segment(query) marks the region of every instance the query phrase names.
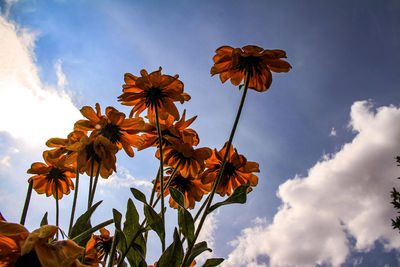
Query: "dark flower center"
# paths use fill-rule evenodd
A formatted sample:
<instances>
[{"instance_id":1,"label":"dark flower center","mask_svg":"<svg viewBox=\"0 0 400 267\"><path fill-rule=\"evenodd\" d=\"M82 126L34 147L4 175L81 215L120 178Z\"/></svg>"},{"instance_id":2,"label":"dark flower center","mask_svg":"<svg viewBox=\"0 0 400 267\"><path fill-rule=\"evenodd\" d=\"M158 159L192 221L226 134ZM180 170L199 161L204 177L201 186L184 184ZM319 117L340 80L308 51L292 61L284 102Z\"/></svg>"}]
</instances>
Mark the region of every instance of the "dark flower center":
<instances>
[{"instance_id":1,"label":"dark flower center","mask_svg":"<svg viewBox=\"0 0 400 267\"><path fill-rule=\"evenodd\" d=\"M171 183L171 186L175 187L177 189L182 193L184 193L190 190L192 184L189 178L184 178L184 177L180 175L176 175L178 176L175 176Z\"/></svg>"},{"instance_id":2,"label":"dark flower center","mask_svg":"<svg viewBox=\"0 0 400 267\"><path fill-rule=\"evenodd\" d=\"M90 144L86 146L86 158L87 162L88 160L93 158L95 161L99 163L101 159L96 153L94 149L93 143L90 143Z\"/></svg>"},{"instance_id":3,"label":"dark flower center","mask_svg":"<svg viewBox=\"0 0 400 267\"><path fill-rule=\"evenodd\" d=\"M104 257L103 256L107 257L111 250L112 242L112 238L106 238L108 239L102 238L97 242L96 241L95 247L98 252L100 255L100 259Z\"/></svg>"},{"instance_id":4,"label":"dark flower center","mask_svg":"<svg viewBox=\"0 0 400 267\"><path fill-rule=\"evenodd\" d=\"M145 96L145 102L147 107L156 107L154 106L160 107L161 103L162 101L163 103L163 99L169 95L161 89L157 87L151 87L150 89L146 91Z\"/></svg>"},{"instance_id":5,"label":"dark flower center","mask_svg":"<svg viewBox=\"0 0 400 267\"><path fill-rule=\"evenodd\" d=\"M221 178L220 186L223 186L227 184L231 178L231 177L236 175L236 169L231 162L226 162L224 169L223 174ZM220 167L220 165L216 165L217 169L221 168Z\"/></svg>"},{"instance_id":6,"label":"dark flower center","mask_svg":"<svg viewBox=\"0 0 400 267\"><path fill-rule=\"evenodd\" d=\"M53 167L50 171L46 176L46 180L55 182L61 180L61 181L65 181L65 175L64 171L57 168Z\"/></svg>"},{"instance_id":7,"label":"dark flower center","mask_svg":"<svg viewBox=\"0 0 400 267\"><path fill-rule=\"evenodd\" d=\"M112 143L116 143L120 141L122 135L121 130L121 129L119 126L109 123L101 130L101 134L105 137L109 139Z\"/></svg>"},{"instance_id":8,"label":"dark flower center","mask_svg":"<svg viewBox=\"0 0 400 267\"><path fill-rule=\"evenodd\" d=\"M247 71L250 76L251 77L256 74L261 74L262 67L261 63L262 61L261 57L257 57L252 55L244 57L243 56L239 56L238 63L238 69L245 72Z\"/></svg>"}]
</instances>

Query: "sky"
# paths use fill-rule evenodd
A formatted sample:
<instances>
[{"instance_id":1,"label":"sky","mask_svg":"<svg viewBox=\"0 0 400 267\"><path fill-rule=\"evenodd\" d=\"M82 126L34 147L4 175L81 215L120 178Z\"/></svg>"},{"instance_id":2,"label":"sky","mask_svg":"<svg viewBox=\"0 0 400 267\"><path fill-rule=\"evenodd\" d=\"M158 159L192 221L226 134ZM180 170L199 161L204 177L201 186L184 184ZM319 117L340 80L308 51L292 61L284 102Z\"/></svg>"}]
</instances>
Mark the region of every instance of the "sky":
<instances>
[{"instance_id":1,"label":"sky","mask_svg":"<svg viewBox=\"0 0 400 267\"><path fill-rule=\"evenodd\" d=\"M0 4L0 132L0 211L8 221L18 222L25 197L29 176L26 172L33 162L41 161L46 141L52 137L64 138L72 131L74 122L82 118L79 111L84 106L112 106L128 114L131 108L118 104L117 97L121 94L124 72L138 75L141 69L156 71L160 65L164 74L179 75L192 99L177 108L186 110L188 117L198 116L192 126L200 136L200 146L221 149L228 137L242 92L228 82L222 84L217 76L211 77L212 58L217 48L223 45L240 47L251 44L268 49L284 49L293 68L289 73L274 74L271 89L262 93L249 90L233 144L247 159L260 163L259 183L248 196L247 204L226 206L208 218L201 240L206 240L213 251L207 257L225 257L224 266L399 266L400 234L391 228L391 219L397 215L390 203L390 190L399 186L399 171L394 158L400 154L400 75L399 71L400 59L400 1L345 0L331 1L256 1L177 1L89 1L52 1L2 0ZM120 151L117 156L117 173L99 184L96 201L103 200L91 222L96 224L112 218L112 207L125 212L127 200L132 197L129 188L134 186L149 195L157 166L153 148L135 153L135 158L130 158ZM44 213L49 211L49 223L55 224L55 200L33 192L26 227L31 231L37 228ZM149 236L148 264L152 264L160 254L160 245L155 237ZM61 200L61 221L68 221L72 199L72 193ZM78 215L84 212L85 193L81 189L78 201ZM176 211L167 211L167 226L172 227L176 222ZM82 178L80 188L87 187L88 181ZM167 233L168 241L172 239L172 230Z\"/></svg>"}]
</instances>

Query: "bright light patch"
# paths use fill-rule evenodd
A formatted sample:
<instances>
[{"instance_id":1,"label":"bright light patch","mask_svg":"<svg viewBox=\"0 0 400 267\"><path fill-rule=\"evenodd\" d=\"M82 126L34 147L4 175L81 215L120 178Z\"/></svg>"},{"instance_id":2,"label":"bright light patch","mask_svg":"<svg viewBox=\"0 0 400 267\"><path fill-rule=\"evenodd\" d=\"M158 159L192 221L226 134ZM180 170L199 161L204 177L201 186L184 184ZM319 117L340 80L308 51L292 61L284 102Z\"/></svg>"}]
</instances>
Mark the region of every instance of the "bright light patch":
<instances>
[{"instance_id":1,"label":"bright light patch","mask_svg":"<svg viewBox=\"0 0 400 267\"><path fill-rule=\"evenodd\" d=\"M34 146L44 144L46 140L52 137L64 137L73 130L73 123L82 117L78 109L73 105L70 97L61 88L61 93L57 92L54 88L48 88L44 89L40 81L37 73L37 69L33 62L34 58L33 50L36 34L30 32L26 29L20 29L0 16L0 115L0 131L4 131L10 134L15 138L21 138L29 144ZM56 64L56 72L60 86L65 86L66 80L61 68L61 62Z\"/></svg>"}]
</instances>

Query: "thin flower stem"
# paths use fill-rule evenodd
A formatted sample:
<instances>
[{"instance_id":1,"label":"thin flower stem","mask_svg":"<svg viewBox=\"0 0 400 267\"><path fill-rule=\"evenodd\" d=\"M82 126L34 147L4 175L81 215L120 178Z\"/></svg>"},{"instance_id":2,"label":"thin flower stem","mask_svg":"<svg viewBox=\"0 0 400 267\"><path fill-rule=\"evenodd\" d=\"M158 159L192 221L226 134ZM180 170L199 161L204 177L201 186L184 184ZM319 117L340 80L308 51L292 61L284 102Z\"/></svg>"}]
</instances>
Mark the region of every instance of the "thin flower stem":
<instances>
[{"instance_id":1,"label":"thin flower stem","mask_svg":"<svg viewBox=\"0 0 400 267\"><path fill-rule=\"evenodd\" d=\"M56 226L59 227L59 209L58 192L58 182L56 179L55 184L56 201ZM59 233L59 229L57 229L56 238L57 241L59 237L58 231Z\"/></svg>"},{"instance_id":2,"label":"thin flower stem","mask_svg":"<svg viewBox=\"0 0 400 267\"><path fill-rule=\"evenodd\" d=\"M27 192L24 206L21 217L20 222L21 225L24 225L28 209L31 197L32 190L33 184L33 178L29 183Z\"/></svg>"},{"instance_id":3,"label":"thin flower stem","mask_svg":"<svg viewBox=\"0 0 400 267\"><path fill-rule=\"evenodd\" d=\"M91 172L89 186L88 203L88 210L90 207L90 200L92 193L93 176L94 168L94 159L92 156L91 163Z\"/></svg>"},{"instance_id":4,"label":"thin flower stem","mask_svg":"<svg viewBox=\"0 0 400 267\"><path fill-rule=\"evenodd\" d=\"M101 165L101 160L98 164L98 166L94 182L92 189L92 190L91 194L92 193L90 197L89 208L91 207L93 202L96 189L98 181Z\"/></svg>"},{"instance_id":5,"label":"thin flower stem","mask_svg":"<svg viewBox=\"0 0 400 267\"><path fill-rule=\"evenodd\" d=\"M153 188L151 194L149 205L153 205L152 204L154 200L155 191L156 191L157 182L159 178L158 178L160 174L160 169L158 169L158 170L155 183L154 182Z\"/></svg>"},{"instance_id":6,"label":"thin flower stem","mask_svg":"<svg viewBox=\"0 0 400 267\"><path fill-rule=\"evenodd\" d=\"M116 230L114 236L111 248L109 261L108 266L108 267L112 267L113 265L116 251L118 242L119 240L119 236L120 234L118 230Z\"/></svg>"},{"instance_id":7,"label":"thin flower stem","mask_svg":"<svg viewBox=\"0 0 400 267\"><path fill-rule=\"evenodd\" d=\"M68 232L68 236L70 236L74 219L74 215L76 207L77 197L78 193L79 181L79 171L77 167L76 174L76 178L75 189L73 203L71 212L69 228Z\"/></svg>"},{"instance_id":8,"label":"thin flower stem","mask_svg":"<svg viewBox=\"0 0 400 267\"><path fill-rule=\"evenodd\" d=\"M156 123L158 135L159 142L160 160L160 181L161 201L161 212L162 222L164 230L165 230L165 223L164 204L164 189L163 180L164 182L163 175L163 154L162 145L163 147L162 140L162 135L160 127L159 119L158 108L159 107L155 106ZM165 239L163 239L162 242L162 252L166 251L165 250Z\"/></svg>"},{"instance_id":9,"label":"thin flower stem","mask_svg":"<svg viewBox=\"0 0 400 267\"><path fill-rule=\"evenodd\" d=\"M249 73L246 73L245 83L244 88L243 94L241 100L233 126L230 135L223 160L220 167L217 178L214 184L204 211L197 228L195 234L194 240L188 246L186 253L182 262L181 267L186 266L189 256L198 237L200 233L202 227L207 216L209 207L210 207L214 196L222 177L223 172L229 152L233 139L242 110L248 89L250 78Z\"/></svg>"},{"instance_id":10,"label":"thin flower stem","mask_svg":"<svg viewBox=\"0 0 400 267\"><path fill-rule=\"evenodd\" d=\"M203 203L199 210L197 212L194 218L193 217L194 222L194 224L200 215L202 211L206 205L208 200L209 200L210 196L209 194L206 199ZM184 236L181 241L183 244L186 239Z\"/></svg>"}]
</instances>

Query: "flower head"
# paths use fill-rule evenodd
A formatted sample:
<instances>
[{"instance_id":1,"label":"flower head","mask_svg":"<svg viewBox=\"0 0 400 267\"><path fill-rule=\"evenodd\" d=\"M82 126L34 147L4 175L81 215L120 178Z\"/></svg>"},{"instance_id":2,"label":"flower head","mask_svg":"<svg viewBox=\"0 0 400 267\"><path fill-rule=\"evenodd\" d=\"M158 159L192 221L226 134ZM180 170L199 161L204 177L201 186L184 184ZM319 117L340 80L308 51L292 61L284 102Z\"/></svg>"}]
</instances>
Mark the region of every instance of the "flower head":
<instances>
[{"instance_id":1,"label":"flower head","mask_svg":"<svg viewBox=\"0 0 400 267\"><path fill-rule=\"evenodd\" d=\"M106 260L108 256L111 251L112 241L113 243L113 237L111 237L109 232L106 228L101 228L100 231L100 235L96 235L92 234L92 235L86 246L86 251L85 262L92 265L93 266L98 266L98 263L102 263L104 265Z\"/></svg>"},{"instance_id":2,"label":"flower head","mask_svg":"<svg viewBox=\"0 0 400 267\"><path fill-rule=\"evenodd\" d=\"M196 178L198 177L199 173L203 171L205 164L205 160L209 158L212 154L212 150L206 147L195 149L193 148L192 144L178 141L171 140L171 145L166 147L163 154L164 158L164 164L172 167L177 169L180 173L185 178L190 176ZM156 154L159 158L159 149Z\"/></svg>"},{"instance_id":3,"label":"flower head","mask_svg":"<svg viewBox=\"0 0 400 267\"><path fill-rule=\"evenodd\" d=\"M165 120L168 116L168 114L173 116L177 121L179 118L179 113L174 103L173 102L178 101L181 103L190 99L189 95L183 92L183 83L178 79L178 75L173 76L161 74L161 66L159 70L148 74L146 70L140 70L141 77L135 76L127 72L124 77L125 84L123 86L123 94L119 96L119 101L121 101L123 105L134 106L130 113L130 118L136 113L136 117L146 109L148 109L148 117L155 117L155 108L157 108L161 119Z\"/></svg>"},{"instance_id":4,"label":"flower head","mask_svg":"<svg viewBox=\"0 0 400 267\"><path fill-rule=\"evenodd\" d=\"M265 50L260 47L252 45L248 45L241 48L233 48L229 46L222 46L216 50L216 55L213 57L214 65L211 69L211 75L220 74L220 78L223 84L226 80L230 79L232 84L236 86L240 84L247 74L249 77L249 84L248 88L261 92L268 90L272 82L272 76L271 71L279 73L282 72L287 72L291 69L291 65L280 58L286 58L286 51L276 49L272 50Z\"/></svg>"},{"instance_id":5,"label":"flower head","mask_svg":"<svg viewBox=\"0 0 400 267\"><path fill-rule=\"evenodd\" d=\"M77 167L80 173L85 173L90 176L92 171L92 165L94 170L96 170L100 167L99 174L104 178L108 178L116 169L116 157L115 155L118 151L118 147L107 138L101 135L93 136L89 137L83 136L80 141L68 147L72 151L77 152L76 163L77 161ZM71 161L71 158L67 159Z\"/></svg>"},{"instance_id":6,"label":"flower head","mask_svg":"<svg viewBox=\"0 0 400 267\"><path fill-rule=\"evenodd\" d=\"M171 145L171 142L168 140L174 139L172 140L178 141L180 140L184 142L192 144L194 146L198 145L199 141L199 137L197 133L192 129L186 128L195 120L197 116L191 118L186 121L185 116L186 111L185 109L180 120L175 122L174 117L169 115L166 120L160 120L160 126L162 134L163 141L163 145ZM147 148L151 146L158 146L158 135L155 120L151 120L149 125L148 130L144 131L147 132L141 136L144 140L143 145L138 149L141 150Z\"/></svg>"},{"instance_id":7,"label":"flower head","mask_svg":"<svg viewBox=\"0 0 400 267\"><path fill-rule=\"evenodd\" d=\"M31 233L22 225L14 223L9 223L3 220L0 220L0 266L38 266L49 267L82 266L76 259L83 254L84 249L72 241L70 240L58 241L47 244L47 240L52 237L58 231L58 227L50 225L45 225L35 230Z\"/></svg>"},{"instance_id":8,"label":"flower head","mask_svg":"<svg viewBox=\"0 0 400 267\"><path fill-rule=\"evenodd\" d=\"M195 202L199 202L202 198L204 194L206 194L211 191L212 183L206 184L202 183L201 179L197 179L193 177L184 177L178 172L176 172L169 185L175 188L181 192L184 196L184 202L185 208L193 209L195 206ZM169 201L171 208L178 208L178 204L174 201L172 197L170 197ZM164 178L164 184L166 184L170 177L169 175ZM167 187L165 190L165 195L169 195L169 190ZM160 195L160 187L158 182L157 189ZM170 175L172 171L168 171Z\"/></svg>"},{"instance_id":9,"label":"flower head","mask_svg":"<svg viewBox=\"0 0 400 267\"><path fill-rule=\"evenodd\" d=\"M142 138L136 134L144 130L145 124L141 117L125 119L125 114L112 107L106 107L105 115L101 115L100 107L98 103L96 103L96 112L90 106L84 106L81 110L82 115L88 119L86 120L80 120L75 123L74 129L82 131L92 131L91 136L96 136L101 135L107 138L120 149L123 148L130 157L134 157L134 153L132 147L139 147L142 142Z\"/></svg>"},{"instance_id":10,"label":"flower head","mask_svg":"<svg viewBox=\"0 0 400 267\"><path fill-rule=\"evenodd\" d=\"M80 139L84 136L86 136L86 133L81 131L73 131L68 135L66 139L60 138L53 138L49 139L46 143L47 146L54 149L49 150L48 153L48 157L54 159L58 158L65 154L69 157L76 157L76 153L72 153L74 152L67 148L69 147L76 143L80 141Z\"/></svg>"},{"instance_id":11,"label":"flower head","mask_svg":"<svg viewBox=\"0 0 400 267\"><path fill-rule=\"evenodd\" d=\"M33 187L37 192L38 194L42 194L46 193L46 197L52 195L56 198L61 199L64 194L69 194L71 189L74 189L74 185L71 178L75 177L75 169L67 164L65 160L65 156L55 159L53 159L48 156L49 152L45 151L42 156L47 164L38 162L33 163L27 173L36 175L29 178L28 182L33 181Z\"/></svg>"},{"instance_id":12,"label":"flower head","mask_svg":"<svg viewBox=\"0 0 400 267\"><path fill-rule=\"evenodd\" d=\"M229 150L227 159L222 176L221 180L216 191L220 196L231 195L232 191L236 189L238 186L246 184L249 180L250 186L256 186L258 182L258 177L252 173L255 172L259 172L259 164L255 162L249 161L242 155L238 154L236 149L231 146ZM224 146L220 151L214 150L212 156L206 160L206 170L202 173L200 178L202 179L203 183L207 183L214 182L216 179L222 163L225 152L227 148L227 142Z\"/></svg>"}]
</instances>

